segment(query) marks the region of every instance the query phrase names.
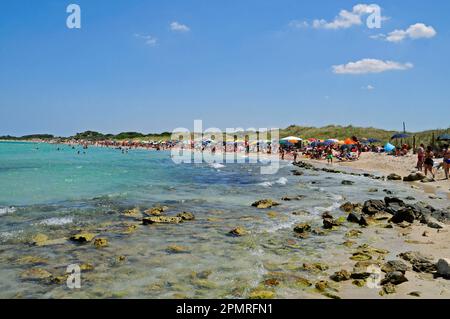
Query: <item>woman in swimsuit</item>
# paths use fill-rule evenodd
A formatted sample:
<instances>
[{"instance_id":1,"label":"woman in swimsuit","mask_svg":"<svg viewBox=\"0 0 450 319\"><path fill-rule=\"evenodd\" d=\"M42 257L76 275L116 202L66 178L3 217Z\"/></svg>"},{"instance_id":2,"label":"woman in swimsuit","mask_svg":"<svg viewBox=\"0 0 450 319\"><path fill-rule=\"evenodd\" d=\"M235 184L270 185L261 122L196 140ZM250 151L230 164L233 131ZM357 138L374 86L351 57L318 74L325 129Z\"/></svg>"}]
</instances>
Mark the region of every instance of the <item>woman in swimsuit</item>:
<instances>
[{"instance_id":1,"label":"woman in swimsuit","mask_svg":"<svg viewBox=\"0 0 450 319\"><path fill-rule=\"evenodd\" d=\"M423 169L425 153L425 148L423 144L421 144L419 148L417 150L417 159L418 157L417 165L417 169L420 171L424 170Z\"/></svg>"},{"instance_id":2,"label":"woman in swimsuit","mask_svg":"<svg viewBox=\"0 0 450 319\"><path fill-rule=\"evenodd\" d=\"M444 152L444 168L446 179L449 179L450 161L450 150L447 146L447 148Z\"/></svg>"},{"instance_id":3,"label":"woman in swimsuit","mask_svg":"<svg viewBox=\"0 0 450 319\"><path fill-rule=\"evenodd\" d=\"M424 166L425 170L425 175L426 177L429 170L433 178L435 178L435 174L433 173L434 159L433 161L434 154L431 146L428 146L426 151L425 154Z\"/></svg>"}]
</instances>

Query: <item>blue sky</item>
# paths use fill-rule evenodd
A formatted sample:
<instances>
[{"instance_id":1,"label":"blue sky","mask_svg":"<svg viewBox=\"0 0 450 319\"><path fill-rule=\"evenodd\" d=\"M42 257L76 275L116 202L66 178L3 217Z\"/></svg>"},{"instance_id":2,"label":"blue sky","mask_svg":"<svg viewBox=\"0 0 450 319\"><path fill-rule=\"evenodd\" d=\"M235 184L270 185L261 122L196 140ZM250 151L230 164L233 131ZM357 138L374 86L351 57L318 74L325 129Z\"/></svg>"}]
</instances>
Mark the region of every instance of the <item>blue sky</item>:
<instances>
[{"instance_id":1,"label":"blue sky","mask_svg":"<svg viewBox=\"0 0 450 319\"><path fill-rule=\"evenodd\" d=\"M194 119L202 119L206 127L285 127L291 124L318 126L330 124L369 126L400 130L404 120L411 131L433 128L450 127L450 34L450 1L418 1L394 0L374 2L382 8L382 29L369 29L366 25L367 14L361 14L354 7L358 4L373 4L365 1L231 0L168 0L162 1L122 0L113 1L101 0L2 0L0 6L0 135L7 134L53 133L59 135L69 135L89 129L114 133L125 131L159 132L181 127L192 129ZM81 29L68 29L66 25L66 8L71 2L81 6Z\"/></svg>"}]
</instances>

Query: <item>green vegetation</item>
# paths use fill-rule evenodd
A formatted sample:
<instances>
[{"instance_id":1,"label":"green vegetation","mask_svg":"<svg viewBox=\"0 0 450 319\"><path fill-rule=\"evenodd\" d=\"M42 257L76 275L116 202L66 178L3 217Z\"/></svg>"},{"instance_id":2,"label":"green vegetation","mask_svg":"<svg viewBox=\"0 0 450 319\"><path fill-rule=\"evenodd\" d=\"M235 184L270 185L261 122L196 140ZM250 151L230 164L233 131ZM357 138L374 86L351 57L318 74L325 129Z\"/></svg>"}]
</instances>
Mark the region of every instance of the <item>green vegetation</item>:
<instances>
[{"instance_id":1,"label":"green vegetation","mask_svg":"<svg viewBox=\"0 0 450 319\"><path fill-rule=\"evenodd\" d=\"M280 138L291 136L297 136L306 139L311 138L326 139L333 138L343 140L354 135L360 138L372 138L380 140L383 143L390 141L391 137L398 132L374 128L372 127L367 128L351 126L341 126L331 125L323 127L308 127L292 125L284 129L280 130ZM126 140L147 141L171 140L171 132L165 132L158 134L145 134L137 132L123 132L116 135L112 134L105 134L93 131L86 131L67 138L59 138L57 139L87 140L91 141L106 140L117 140L122 141ZM450 128L445 129L441 129L418 132L407 132L411 137L402 142L413 144L412 136L415 136L416 141L416 145L423 143L427 145L433 144L433 137L436 139L439 135L450 132ZM19 137L7 136L0 136L0 140L30 140L35 139L46 140L55 139L54 135L46 134L37 134ZM236 134L240 140L245 136L244 131Z\"/></svg>"},{"instance_id":2,"label":"green vegetation","mask_svg":"<svg viewBox=\"0 0 450 319\"><path fill-rule=\"evenodd\" d=\"M344 140L349 137L356 136L359 138L372 138L380 140L383 143L391 141L391 137L399 131L390 131L371 127L367 128L351 126L341 126L331 125L319 128L315 127L305 127L292 125L287 128L280 131L280 136L281 138L289 136L297 136L306 139L310 138L327 139L334 138L340 140ZM426 145L432 144L433 134L435 139L440 135L449 132L450 128L444 129L440 129L417 132L407 132L411 137L403 141L412 145L413 136L415 136L416 141L416 145L423 143Z\"/></svg>"}]
</instances>

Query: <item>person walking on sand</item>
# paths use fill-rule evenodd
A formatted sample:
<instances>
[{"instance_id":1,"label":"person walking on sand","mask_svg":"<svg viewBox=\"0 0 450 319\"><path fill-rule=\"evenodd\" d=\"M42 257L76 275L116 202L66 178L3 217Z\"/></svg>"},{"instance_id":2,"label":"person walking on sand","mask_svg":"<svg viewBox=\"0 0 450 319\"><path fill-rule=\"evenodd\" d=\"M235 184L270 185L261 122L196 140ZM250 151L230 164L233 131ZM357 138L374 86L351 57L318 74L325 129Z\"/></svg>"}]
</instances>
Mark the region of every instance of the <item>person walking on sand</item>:
<instances>
[{"instance_id":1,"label":"person walking on sand","mask_svg":"<svg viewBox=\"0 0 450 319\"><path fill-rule=\"evenodd\" d=\"M298 152L295 150L293 153L294 164L295 163L297 163Z\"/></svg>"},{"instance_id":2,"label":"person walking on sand","mask_svg":"<svg viewBox=\"0 0 450 319\"><path fill-rule=\"evenodd\" d=\"M327 163L329 164L333 164L333 150L331 146L329 147L328 147L326 151L326 155Z\"/></svg>"},{"instance_id":3,"label":"person walking on sand","mask_svg":"<svg viewBox=\"0 0 450 319\"><path fill-rule=\"evenodd\" d=\"M443 164L445 175L445 179L449 180L450 162L450 150L448 146L447 147L444 151L444 155Z\"/></svg>"},{"instance_id":4,"label":"person walking on sand","mask_svg":"<svg viewBox=\"0 0 450 319\"><path fill-rule=\"evenodd\" d=\"M435 177L435 174L433 173L434 159L433 161L434 155L434 154L431 146L428 146L426 151L425 154L424 166L425 170L424 172L426 177L427 176L429 170L434 180Z\"/></svg>"},{"instance_id":5,"label":"person walking on sand","mask_svg":"<svg viewBox=\"0 0 450 319\"><path fill-rule=\"evenodd\" d=\"M423 170L425 155L425 148L424 144L420 144L419 148L417 150L417 157L418 161L417 162L417 166L416 166L419 171L422 172Z\"/></svg>"}]
</instances>

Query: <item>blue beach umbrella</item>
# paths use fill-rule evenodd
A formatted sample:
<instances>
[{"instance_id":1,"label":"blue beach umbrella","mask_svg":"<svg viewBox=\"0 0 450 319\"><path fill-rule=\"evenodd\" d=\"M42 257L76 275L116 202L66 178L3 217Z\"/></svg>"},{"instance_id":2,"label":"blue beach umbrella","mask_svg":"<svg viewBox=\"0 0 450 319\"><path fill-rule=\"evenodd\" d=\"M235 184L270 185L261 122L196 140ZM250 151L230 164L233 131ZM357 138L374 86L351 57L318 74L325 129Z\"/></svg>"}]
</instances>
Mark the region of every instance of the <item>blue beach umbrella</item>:
<instances>
[{"instance_id":1,"label":"blue beach umbrella","mask_svg":"<svg viewBox=\"0 0 450 319\"><path fill-rule=\"evenodd\" d=\"M393 152L391 151L395 150L396 147L393 145L389 143L386 143L384 147L385 152Z\"/></svg>"},{"instance_id":2,"label":"blue beach umbrella","mask_svg":"<svg viewBox=\"0 0 450 319\"><path fill-rule=\"evenodd\" d=\"M411 137L407 134L403 133L398 133L394 135L391 138L391 140L396 139L403 139Z\"/></svg>"},{"instance_id":3,"label":"blue beach umbrella","mask_svg":"<svg viewBox=\"0 0 450 319\"><path fill-rule=\"evenodd\" d=\"M450 141L450 134L444 134L439 136L438 135L437 141Z\"/></svg>"}]
</instances>

